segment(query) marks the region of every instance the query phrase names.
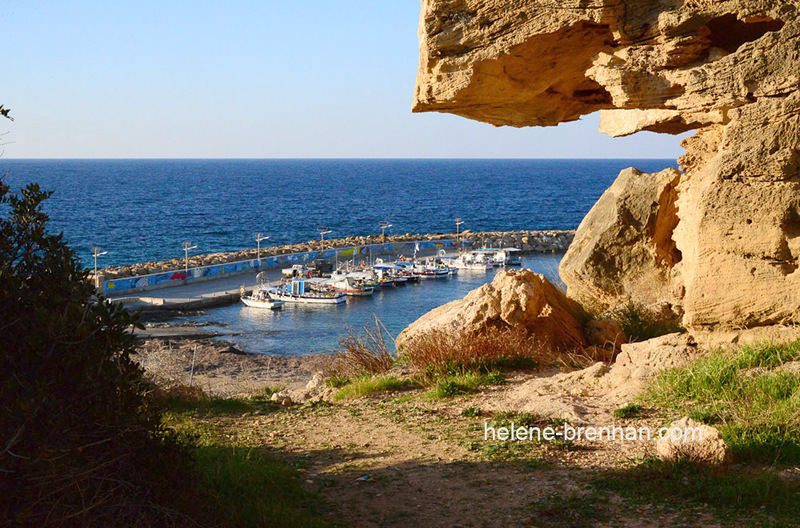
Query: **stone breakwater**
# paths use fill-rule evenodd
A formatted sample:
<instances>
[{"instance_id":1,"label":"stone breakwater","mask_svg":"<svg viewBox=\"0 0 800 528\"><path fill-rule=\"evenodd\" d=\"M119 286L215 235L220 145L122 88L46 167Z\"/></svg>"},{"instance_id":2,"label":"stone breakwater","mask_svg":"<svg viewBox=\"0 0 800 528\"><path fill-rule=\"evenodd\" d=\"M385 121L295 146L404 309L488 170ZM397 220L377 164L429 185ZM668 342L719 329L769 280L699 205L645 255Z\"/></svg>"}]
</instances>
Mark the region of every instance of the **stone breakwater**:
<instances>
[{"instance_id":1,"label":"stone breakwater","mask_svg":"<svg viewBox=\"0 0 800 528\"><path fill-rule=\"evenodd\" d=\"M574 237L574 231L547 230L541 231L487 232L475 233L468 231L459 236L473 248L488 247L516 247L528 253L564 253ZM106 268L98 271L103 281L127 277L145 275L183 269L185 265L184 258L176 258L168 261L150 262ZM243 251L198 255L189 257L189 268L257 259L257 249ZM320 240L314 240L303 243L261 248L261 258L266 257L321 250ZM325 241L325 249L349 247L383 243L383 238L379 235L364 237L350 237ZM404 235L386 236L386 242L401 242L437 240L451 240L457 237L455 233L443 234L439 233L422 235L409 233Z\"/></svg>"}]
</instances>

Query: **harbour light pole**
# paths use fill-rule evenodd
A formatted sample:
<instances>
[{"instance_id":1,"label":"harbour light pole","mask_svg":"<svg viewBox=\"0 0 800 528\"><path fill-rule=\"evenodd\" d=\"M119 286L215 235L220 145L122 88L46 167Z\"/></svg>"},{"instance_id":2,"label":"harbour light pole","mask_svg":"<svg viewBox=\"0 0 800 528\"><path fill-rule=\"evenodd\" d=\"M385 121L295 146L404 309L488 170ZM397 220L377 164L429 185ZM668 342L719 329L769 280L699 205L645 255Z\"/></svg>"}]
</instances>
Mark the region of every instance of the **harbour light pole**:
<instances>
[{"instance_id":1,"label":"harbour light pole","mask_svg":"<svg viewBox=\"0 0 800 528\"><path fill-rule=\"evenodd\" d=\"M99 289L99 279L97 271L98 265L97 261L98 257L104 255L108 253L106 250L101 252L101 248L97 247L92 247L91 250L93 254L94 258L94 271L95 285L96 289Z\"/></svg>"},{"instance_id":2,"label":"harbour light pole","mask_svg":"<svg viewBox=\"0 0 800 528\"><path fill-rule=\"evenodd\" d=\"M324 251L324 235L333 232L326 227L318 227L318 230L320 234L321 240L321 250Z\"/></svg>"},{"instance_id":3,"label":"harbour light pole","mask_svg":"<svg viewBox=\"0 0 800 528\"><path fill-rule=\"evenodd\" d=\"M260 241L269 239L269 236L263 236L263 233L258 232L260 233L255 233L255 239L257 242L257 259L259 262L259 268L260 266Z\"/></svg>"},{"instance_id":4,"label":"harbour light pole","mask_svg":"<svg viewBox=\"0 0 800 528\"><path fill-rule=\"evenodd\" d=\"M393 226L387 222L389 221L381 221L380 223L380 227L382 231L382 243L385 243L385 230Z\"/></svg>"},{"instance_id":5,"label":"harbour light pole","mask_svg":"<svg viewBox=\"0 0 800 528\"><path fill-rule=\"evenodd\" d=\"M188 273L188 254L189 250L196 249L197 247L196 245L194 246L191 245L191 242L187 241L186 241L184 242L183 243L183 248L185 252L185 272Z\"/></svg>"},{"instance_id":6,"label":"harbour light pole","mask_svg":"<svg viewBox=\"0 0 800 528\"><path fill-rule=\"evenodd\" d=\"M461 218L455 218L457 241L457 244L459 253L460 253L462 248L461 249L459 234L459 230L460 226L464 223Z\"/></svg>"}]
</instances>

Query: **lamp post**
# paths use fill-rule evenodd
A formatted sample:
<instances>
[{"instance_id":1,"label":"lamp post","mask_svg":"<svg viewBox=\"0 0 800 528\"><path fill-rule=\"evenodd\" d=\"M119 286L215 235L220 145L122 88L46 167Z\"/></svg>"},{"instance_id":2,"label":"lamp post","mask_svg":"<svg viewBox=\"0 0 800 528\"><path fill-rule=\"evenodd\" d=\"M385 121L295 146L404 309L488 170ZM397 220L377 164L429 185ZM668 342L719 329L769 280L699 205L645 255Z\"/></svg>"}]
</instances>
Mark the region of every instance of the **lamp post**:
<instances>
[{"instance_id":1,"label":"lamp post","mask_svg":"<svg viewBox=\"0 0 800 528\"><path fill-rule=\"evenodd\" d=\"M318 230L320 234L321 240L321 250L324 251L324 235L332 232L330 229L329 231L327 227L318 227Z\"/></svg>"},{"instance_id":2,"label":"lamp post","mask_svg":"<svg viewBox=\"0 0 800 528\"><path fill-rule=\"evenodd\" d=\"M382 243L385 243L385 230L393 226L387 222L389 221L381 221L379 225L382 231Z\"/></svg>"},{"instance_id":3,"label":"lamp post","mask_svg":"<svg viewBox=\"0 0 800 528\"><path fill-rule=\"evenodd\" d=\"M184 242L183 243L183 248L185 252L185 272L188 273L188 254L189 250L198 248L196 247L198 246L192 246L190 241L186 241Z\"/></svg>"},{"instance_id":4,"label":"lamp post","mask_svg":"<svg viewBox=\"0 0 800 528\"><path fill-rule=\"evenodd\" d=\"M107 251L103 251L98 247L92 247L91 250L93 254L94 258L94 271L95 285L96 289L99 289L99 279L97 271L98 266L97 261L98 257L104 255L108 253Z\"/></svg>"},{"instance_id":5,"label":"lamp post","mask_svg":"<svg viewBox=\"0 0 800 528\"><path fill-rule=\"evenodd\" d=\"M259 268L260 266L260 241L269 239L269 236L263 236L263 233L258 232L260 233L255 233L255 239L257 242L257 259L259 263Z\"/></svg>"},{"instance_id":6,"label":"lamp post","mask_svg":"<svg viewBox=\"0 0 800 528\"><path fill-rule=\"evenodd\" d=\"M460 253L462 249L460 244L459 231L460 226L464 223L461 218L455 218L457 241L457 244L459 253Z\"/></svg>"}]
</instances>

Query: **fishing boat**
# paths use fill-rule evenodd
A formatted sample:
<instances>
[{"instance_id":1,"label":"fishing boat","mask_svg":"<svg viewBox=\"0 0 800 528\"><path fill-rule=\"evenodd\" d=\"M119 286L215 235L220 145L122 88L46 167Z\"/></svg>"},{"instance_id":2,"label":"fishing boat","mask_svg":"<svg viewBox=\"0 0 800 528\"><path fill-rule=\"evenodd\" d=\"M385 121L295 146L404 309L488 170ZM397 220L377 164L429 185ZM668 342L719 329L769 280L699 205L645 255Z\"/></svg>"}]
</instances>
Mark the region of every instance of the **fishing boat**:
<instances>
[{"instance_id":1,"label":"fishing boat","mask_svg":"<svg viewBox=\"0 0 800 528\"><path fill-rule=\"evenodd\" d=\"M503 266L513 266L522 264L519 254L522 250L517 248L509 247L498 250L493 259L492 258L493 263L498 262Z\"/></svg>"},{"instance_id":2,"label":"fishing boat","mask_svg":"<svg viewBox=\"0 0 800 528\"><path fill-rule=\"evenodd\" d=\"M369 296L373 294L375 287L372 281L372 275L367 273L360 272L340 273L331 274L331 278L327 282L334 291L341 292L348 296Z\"/></svg>"},{"instance_id":3,"label":"fishing boat","mask_svg":"<svg viewBox=\"0 0 800 528\"><path fill-rule=\"evenodd\" d=\"M267 289L270 299L293 303L314 304L337 304L346 302L346 294L338 291L325 291L311 287L311 283L304 279L294 279L288 284L283 284L277 287Z\"/></svg>"},{"instance_id":4,"label":"fishing boat","mask_svg":"<svg viewBox=\"0 0 800 528\"><path fill-rule=\"evenodd\" d=\"M476 252L472 252L468 253L462 254L452 259L451 264L454 268L465 270L488 271L494 268L493 264L487 260L483 254Z\"/></svg>"},{"instance_id":5,"label":"fishing boat","mask_svg":"<svg viewBox=\"0 0 800 528\"><path fill-rule=\"evenodd\" d=\"M277 310L282 309L285 301L272 299L269 295L267 288L260 287L253 290L252 295L246 295L244 291L242 293L241 300L246 306L251 307L264 309Z\"/></svg>"}]
</instances>

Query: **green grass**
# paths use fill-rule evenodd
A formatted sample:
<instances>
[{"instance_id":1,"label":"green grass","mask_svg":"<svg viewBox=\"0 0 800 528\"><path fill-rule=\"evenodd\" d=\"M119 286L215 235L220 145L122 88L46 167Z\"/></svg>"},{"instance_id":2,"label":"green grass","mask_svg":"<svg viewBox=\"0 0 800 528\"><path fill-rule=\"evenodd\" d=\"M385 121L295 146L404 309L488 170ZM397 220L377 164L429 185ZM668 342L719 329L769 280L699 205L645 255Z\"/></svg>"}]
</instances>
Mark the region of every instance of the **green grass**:
<instances>
[{"instance_id":1,"label":"green grass","mask_svg":"<svg viewBox=\"0 0 800 528\"><path fill-rule=\"evenodd\" d=\"M325 379L325 383L327 387L336 388L340 388L346 385L351 381L349 377L341 375L335 375L329 377Z\"/></svg>"},{"instance_id":2,"label":"green grass","mask_svg":"<svg viewBox=\"0 0 800 528\"><path fill-rule=\"evenodd\" d=\"M783 363L800 358L800 341L787 345L776 345L765 343L742 347L732 352L715 351L685 367L665 371L649 386L644 395L645 400L661 408L673 418L686 415L717 427L733 451L735 461L789 464L800 463L800 375L776 368Z\"/></svg>"},{"instance_id":3,"label":"green grass","mask_svg":"<svg viewBox=\"0 0 800 528\"><path fill-rule=\"evenodd\" d=\"M239 449L231 447L214 446L196 449L197 468L199 475L199 488L205 499L209 514L216 518L214 526L247 527L251 526L290 527L321 527L334 525L316 513L324 509L324 504L313 494L302 489L299 482L297 472L262 449Z\"/></svg>"},{"instance_id":4,"label":"green grass","mask_svg":"<svg viewBox=\"0 0 800 528\"><path fill-rule=\"evenodd\" d=\"M505 378L498 372L481 373L468 371L463 373L437 376L430 379L428 382L431 386L431 390L427 393L429 397L443 399L474 393L479 391L482 386L491 385L501 385L506 383Z\"/></svg>"},{"instance_id":5,"label":"green grass","mask_svg":"<svg viewBox=\"0 0 800 528\"><path fill-rule=\"evenodd\" d=\"M386 376L384 377L363 377L351 382L344 386L334 395L334 400L339 401L345 399L352 399L370 396L381 393L403 391L420 387L416 382L406 379L400 379L393 376Z\"/></svg>"},{"instance_id":6,"label":"green grass","mask_svg":"<svg viewBox=\"0 0 800 528\"><path fill-rule=\"evenodd\" d=\"M622 419L635 419L641 417L644 409L642 405L638 404L630 404L618 409L617 409L612 413L615 418Z\"/></svg>"},{"instance_id":7,"label":"green grass","mask_svg":"<svg viewBox=\"0 0 800 528\"><path fill-rule=\"evenodd\" d=\"M736 468L725 472L716 472L688 463L669 463L651 458L633 469L609 473L591 484L597 491L614 492L625 498L643 502L664 505L681 512L694 508L700 511L707 511L710 506L721 519L736 520L738 526L795 526L800 514L800 483L786 481L771 469Z\"/></svg>"},{"instance_id":8,"label":"green grass","mask_svg":"<svg viewBox=\"0 0 800 528\"><path fill-rule=\"evenodd\" d=\"M461 416L466 417L477 417L482 415L482 411L474 406L470 406L461 411Z\"/></svg>"}]
</instances>

